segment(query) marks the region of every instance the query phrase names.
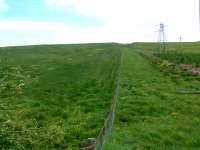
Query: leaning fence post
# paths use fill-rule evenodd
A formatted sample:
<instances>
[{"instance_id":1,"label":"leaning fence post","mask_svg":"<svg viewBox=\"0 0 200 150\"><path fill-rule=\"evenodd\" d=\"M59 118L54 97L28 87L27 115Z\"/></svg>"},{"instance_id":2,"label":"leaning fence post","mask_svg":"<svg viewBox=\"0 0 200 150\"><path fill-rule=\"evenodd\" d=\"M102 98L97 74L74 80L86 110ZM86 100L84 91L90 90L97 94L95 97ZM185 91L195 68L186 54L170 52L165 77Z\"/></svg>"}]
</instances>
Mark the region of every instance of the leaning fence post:
<instances>
[{"instance_id":1,"label":"leaning fence post","mask_svg":"<svg viewBox=\"0 0 200 150\"><path fill-rule=\"evenodd\" d=\"M96 150L96 139L94 138L88 138L88 139L82 142L81 145L80 150Z\"/></svg>"}]
</instances>

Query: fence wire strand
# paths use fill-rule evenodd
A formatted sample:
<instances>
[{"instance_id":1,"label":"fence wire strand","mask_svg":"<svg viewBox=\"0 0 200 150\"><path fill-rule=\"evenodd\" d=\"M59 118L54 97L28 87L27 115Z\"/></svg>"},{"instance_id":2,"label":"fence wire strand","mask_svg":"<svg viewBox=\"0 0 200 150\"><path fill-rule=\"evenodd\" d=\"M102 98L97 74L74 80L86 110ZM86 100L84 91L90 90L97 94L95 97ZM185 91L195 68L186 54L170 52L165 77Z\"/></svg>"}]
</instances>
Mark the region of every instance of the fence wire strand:
<instances>
[{"instance_id":1,"label":"fence wire strand","mask_svg":"<svg viewBox=\"0 0 200 150\"><path fill-rule=\"evenodd\" d=\"M115 92L113 98L110 112L106 120L105 121L103 128L102 128L100 133L97 139L96 146L96 150L103 150L104 146L105 143L108 137L111 132L113 125L115 117L116 107L120 92L120 80L121 74L122 58L122 53L120 49L120 60L119 64L118 71L116 79L116 85Z\"/></svg>"}]
</instances>

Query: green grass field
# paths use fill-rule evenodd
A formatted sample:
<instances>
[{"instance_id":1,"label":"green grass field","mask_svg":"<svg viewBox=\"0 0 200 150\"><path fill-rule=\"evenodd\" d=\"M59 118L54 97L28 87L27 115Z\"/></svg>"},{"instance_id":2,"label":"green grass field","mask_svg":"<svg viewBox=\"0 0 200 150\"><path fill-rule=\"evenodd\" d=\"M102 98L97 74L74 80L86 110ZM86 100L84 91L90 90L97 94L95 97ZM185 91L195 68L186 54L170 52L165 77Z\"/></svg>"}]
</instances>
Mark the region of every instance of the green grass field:
<instances>
[{"instance_id":1,"label":"green grass field","mask_svg":"<svg viewBox=\"0 0 200 150\"><path fill-rule=\"evenodd\" d=\"M110 137L106 143L106 150L111 150L115 149L122 150L197 150L200 146L200 125L199 127L200 119L199 117L200 113L200 100L199 95L186 95L177 93L177 91L184 89L185 90L199 90L200 81L198 78L188 75L181 74L174 72L167 72L158 66L154 65L147 59L138 54L138 51L145 53L147 55L151 55L154 53L160 53L158 47L160 45L149 43L150 44L138 43L133 45L129 45L123 52L121 91L121 96L118 103L116 118L113 131ZM173 44L168 45L172 48ZM188 52L191 50L188 47ZM189 44L194 46L195 44ZM177 43L174 46L177 47Z\"/></svg>"},{"instance_id":2,"label":"green grass field","mask_svg":"<svg viewBox=\"0 0 200 150\"><path fill-rule=\"evenodd\" d=\"M4 48L0 49L1 54L0 75L1 79L0 90L0 149L62 149L78 149L79 145L81 141L90 137L97 137L109 111L115 85L115 79L120 56L120 51L116 44L87 44L85 45L65 45L43 46L16 47Z\"/></svg>"},{"instance_id":3,"label":"green grass field","mask_svg":"<svg viewBox=\"0 0 200 150\"><path fill-rule=\"evenodd\" d=\"M122 54L121 74L120 79L120 97L117 104L116 116L113 129L105 144L105 150L198 150L200 146L200 99L198 94L182 94L177 91L183 90L200 91L200 77L182 73L154 64L148 59L139 54L142 53L148 56L156 56L164 60L168 60L177 63L185 63L198 65L200 52L200 43L167 43L167 52L162 53L159 49L159 45L154 43L139 43L123 45L111 43L103 44L53 45L29 46L0 48L0 149L16 149L20 150L32 149L36 150L41 149L79 149L80 142L88 138L97 138L100 131L109 112L117 81L117 73L119 69L120 59Z\"/></svg>"}]
</instances>

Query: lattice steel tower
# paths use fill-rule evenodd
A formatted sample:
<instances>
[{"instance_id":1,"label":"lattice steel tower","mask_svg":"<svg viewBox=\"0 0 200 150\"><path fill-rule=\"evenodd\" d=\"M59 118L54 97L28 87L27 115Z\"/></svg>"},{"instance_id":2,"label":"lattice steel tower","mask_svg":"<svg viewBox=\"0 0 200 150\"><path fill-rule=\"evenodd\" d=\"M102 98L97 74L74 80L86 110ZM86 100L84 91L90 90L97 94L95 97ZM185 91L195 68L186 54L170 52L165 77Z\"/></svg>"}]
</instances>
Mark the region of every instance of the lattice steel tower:
<instances>
[{"instance_id":1,"label":"lattice steel tower","mask_svg":"<svg viewBox=\"0 0 200 150\"><path fill-rule=\"evenodd\" d=\"M200 0L199 1L199 31L200 29Z\"/></svg>"},{"instance_id":2,"label":"lattice steel tower","mask_svg":"<svg viewBox=\"0 0 200 150\"><path fill-rule=\"evenodd\" d=\"M159 34L158 37L158 41L160 44L160 49L162 50L166 50L166 44L167 40L166 39L165 26L163 23L160 23L159 28L159 32L158 30Z\"/></svg>"}]
</instances>

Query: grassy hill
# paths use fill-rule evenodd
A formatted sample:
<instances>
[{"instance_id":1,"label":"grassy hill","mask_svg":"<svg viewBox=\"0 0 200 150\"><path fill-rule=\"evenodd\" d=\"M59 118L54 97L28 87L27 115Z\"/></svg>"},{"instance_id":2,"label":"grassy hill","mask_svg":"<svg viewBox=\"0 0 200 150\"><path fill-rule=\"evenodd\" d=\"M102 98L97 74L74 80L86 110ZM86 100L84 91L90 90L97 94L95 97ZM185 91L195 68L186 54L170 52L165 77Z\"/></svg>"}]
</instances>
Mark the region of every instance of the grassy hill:
<instances>
[{"instance_id":1,"label":"grassy hill","mask_svg":"<svg viewBox=\"0 0 200 150\"><path fill-rule=\"evenodd\" d=\"M85 45L62 45L40 46L16 47L1 48L0 51L0 77L1 81L0 88L0 149L70 149L78 149L80 142L89 137L97 137L109 111L115 85L115 78L120 56L120 50L116 44L87 44Z\"/></svg>"},{"instance_id":2,"label":"grassy hill","mask_svg":"<svg viewBox=\"0 0 200 150\"><path fill-rule=\"evenodd\" d=\"M200 146L200 135L199 137L200 128L199 124L200 120L199 116L200 112L200 98L198 94L188 94L178 93L182 90L187 91L200 91L200 79L198 76L194 76L177 71L172 68L165 67L163 64L153 63L152 64L153 54L166 55L175 52L177 58L180 54L188 56L188 53L195 53L197 58L200 54L198 51L199 43L183 43L183 50L178 48L180 45L177 43L168 43L167 52L160 52L158 44L150 43L135 43L137 44L130 45L123 52L123 57L121 81L121 96L119 100L113 132L112 133L106 144L106 150L111 150L115 149L124 150L136 149L141 150L197 150ZM141 52L144 55L140 55Z\"/></svg>"},{"instance_id":3,"label":"grassy hill","mask_svg":"<svg viewBox=\"0 0 200 150\"><path fill-rule=\"evenodd\" d=\"M109 112L117 81L117 73L119 69L121 70L120 83L120 97L117 104L116 116L113 129L110 136L106 139L105 150L128 150L132 149L147 150L197 150L200 146L200 117L200 99L198 93L200 93L200 76L195 76L177 69L177 65L186 64L199 67L200 49L200 43L196 43L167 43L167 51L161 51L158 43L137 43L124 45L111 43L66 45L49 45L0 48L0 149L79 149L80 142L88 138L97 138ZM178 91L197 91L197 93L181 93ZM122 55L122 61L121 68L119 68L120 60Z\"/></svg>"}]
</instances>

